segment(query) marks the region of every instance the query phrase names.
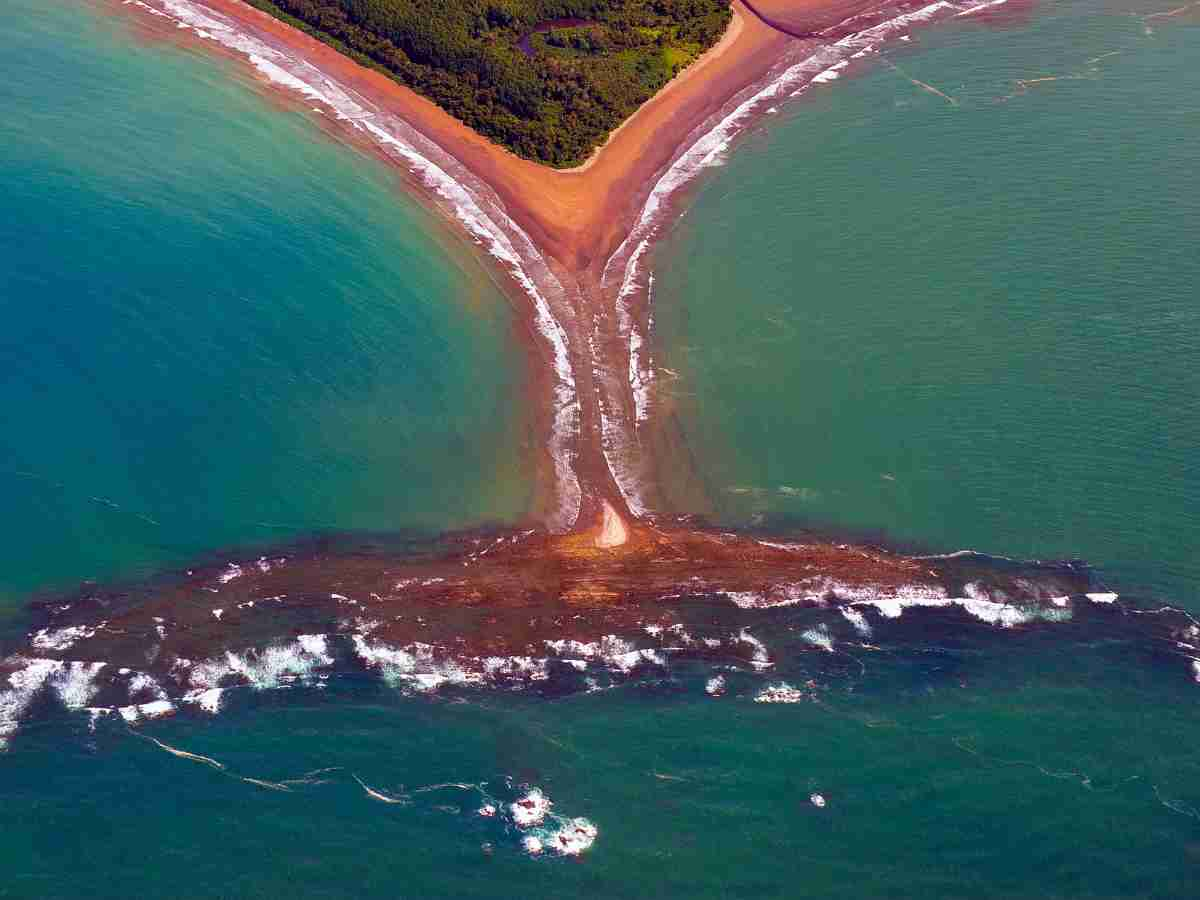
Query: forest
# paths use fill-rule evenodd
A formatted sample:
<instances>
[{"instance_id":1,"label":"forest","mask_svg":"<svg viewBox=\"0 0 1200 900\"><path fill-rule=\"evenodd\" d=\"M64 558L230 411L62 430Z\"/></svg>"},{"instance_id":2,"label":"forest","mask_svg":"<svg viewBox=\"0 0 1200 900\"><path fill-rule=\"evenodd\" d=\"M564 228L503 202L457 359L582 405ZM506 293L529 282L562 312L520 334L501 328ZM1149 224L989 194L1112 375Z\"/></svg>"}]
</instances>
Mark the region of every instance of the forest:
<instances>
[{"instance_id":1,"label":"forest","mask_svg":"<svg viewBox=\"0 0 1200 900\"><path fill-rule=\"evenodd\" d=\"M607 135L674 76L719 39L731 17L727 0L247 0L250 4L296 26L428 98L477 131L520 156L560 169L582 164Z\"/></svg>"}]
</instances>

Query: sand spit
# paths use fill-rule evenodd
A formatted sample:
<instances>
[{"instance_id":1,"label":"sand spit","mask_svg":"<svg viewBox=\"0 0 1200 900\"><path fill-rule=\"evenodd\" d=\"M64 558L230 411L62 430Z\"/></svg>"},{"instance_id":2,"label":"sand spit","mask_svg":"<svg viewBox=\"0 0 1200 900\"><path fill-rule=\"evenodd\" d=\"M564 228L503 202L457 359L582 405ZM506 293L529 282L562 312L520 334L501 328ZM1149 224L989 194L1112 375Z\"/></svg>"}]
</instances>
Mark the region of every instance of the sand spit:
<instances>
[{"instance_id":1,"label":"sand spit","mask_svg":"<svg viewBox=\"0 0 1200 900\"><path fill-rule=\"evenodd\" d=\"M558 171L521 159L479 135L422 97L239 0L103 0L137 22L153 38L188 41L247 63L264 86L282 99L302 102L330 132L397 165L416 192L461 229L505 275L516 305L526 316L539 414L546 436L539 472L543 490L534 515L556 533L594 526L611 507L619 521L656 518L665 512L655 490L655 460L642 434L654 414L654 368L650 353L650 249L677 212L685 188L703 171L720 163L733 140L778 103L837 77L847 66L919 24L962 13L970 4L866 0L757 0L754 13L735 0L733 20L722 40L625 121L583 167Z\"/></svg>"}]
</instances>

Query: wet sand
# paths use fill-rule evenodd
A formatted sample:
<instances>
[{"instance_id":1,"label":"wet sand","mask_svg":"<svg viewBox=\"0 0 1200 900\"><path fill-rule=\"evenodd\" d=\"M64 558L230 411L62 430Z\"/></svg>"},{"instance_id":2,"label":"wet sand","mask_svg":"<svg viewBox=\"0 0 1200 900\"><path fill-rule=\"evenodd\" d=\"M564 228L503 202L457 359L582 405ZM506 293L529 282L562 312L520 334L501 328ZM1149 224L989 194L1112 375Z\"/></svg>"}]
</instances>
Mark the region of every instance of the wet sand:
<instances>
[{"instance_id":1,"label":"wet sand","mask_svg":"<svg viewBox=\"0 0 1200 900\"><path fill-rule=\"evenodd\" d=\"M1179 609L1139 609L1098 588L1088 567L1075 563L1022 564L965 553L916 558L867 547L816 542L782 543L712 531L656 529L635 524L619 550L596 546L599 528L559 537L536 531L457 535L407 555L309 546L192 569L128 588L88 588L40 603L31 634L0 663L0 750L54 698L67 709L131 724L185 711L211 715L224 708L230 690L322 686L332 677L378 678L402 690L432 696L465 689L528 690L546 697L587 692L639 680L695 689L697 680L712 697L731 689L762 703L820 701L810 673L863 674L862 655L962 648L1009 647L1059 634L1063 643L1108 642L1150 664L1200 679L1200 623Z\"/></svg>"},{"instance_id":2,"label":"wet sand","mask_svg":"<svg viewBox=\"0 0 1200 900\"><path fill-rule=\"evenodd\" d=\"M412 124L498 191L509 213L551 257L568 269L581 270L607 255L623 236L622 228L636 212L651 176L665 165L688 133L732 94L762 75L776 59L786 38L749 16L735 2L733 22L718 44L684 71L619 127L585 165L571 170L556 170L520 158L478 134L428 100L377 71L363 67L324 44L237 0L205 0L205 5L260 31L299 51L321 68ZM862 0L810 0L815 10L860 5Z\"/></svg>"},{"instance_id":3,"label":"wet sand","mask_svg":"<svg viewBox=\"0 0 1200 900\"><path fill-rule=\"evenodd\" d=\"M756 4L757 15L734 0L732 22L720 41L615 130L586 164L572 170L556 170L522 159L490 142L430 102L378 71L363 67L319 41L237 0L189 0L186 7L216 13L238 30L261 39L317 70L377 115L412 128L441 152L444 169L460 182L474 179L497 211L489 227L507 232L521 263L505 256L503 281L527 326L535 404L548 449L537 462L541 498L532 514L557 532L592 525L608 510L622 521L667 515L654 493L655 456L641 436L653 372L645 355L634 354L649 341L649 295L643 282L620 271L636 266L646 247L626 246L653 201L667 215L675 198L653 196L660 178L744 92L755 90L800 50L808 52L920 5L909 2L875 4L862 0L788 0ZM181 6L171 0L132 0L115 8L134 12L159 36L213 48L202 27L174 28ZM323 116L324 128L398 166L419 194L431 191L413 171L411 157L400 157L350 116ZM785 11L788 33L768 24L763 11L782 21ZM270 92L288 95L294 86L271 81ZM492 238L473 233L476 244Z\"/></svg>"},{"instance_id":4,"label":"wet sand","mask_svg":"<svg viewBox=\"0 0 1200 900\"><path fill-rule=\"evenodd\" d=\"M1078 604L1109 605L1115 597L1095 593L1086 566L1012 566L970 556L916 557L828 540L778 542L710 530L653 504L655 451L642 445L641 428L651 415L653 367L648 358L650 285L638 266L686 184L771 103L793 96L915 24L962 11L949 3L871 5L853 2L758 3L771 17L788 13L788 27L825 32L810 42L782 33L735 3L735 19L723 41L621 127L585 167L559 173L517 158L396 83L236 0L128 0L124 5L151 11L149 36L215 46L204 28L233 22L238 38L215 49L251 61L278 97L314 97L338 113L319 119L331 132L400 165L407 178L495 259L526 322L548 440L543 467L555 501L535 526L503 533L449 536L440 548L419 553L287 552L207 568L125 589L92 587L42 604L40 625L5 663L23 679L93 677L96 665L151 673L159 692L216 689L289 652L304 665L323 659L328 635L353 643L362 665L403 665L413 678L470 670L516 672L550 642L627 642L646 628L674 627L683 611L715 600L738 616L782 608L838 609L861 635L871 632L861 610L892 620L912 605L1002 628L1061 621ZM756 667L770 664L756 639L736 636L685 648L701 654L723 647ZM222 20L175 20L148 4L220 12ZM322 77L324 93L260 56L265 53ZM312 637L297 650L264 650L287 635ZM124 673L119 688L136 700L138 689ZM255 646L253 666L236 654ZM243 34L268 41L239 46ZM740 625L718 613L726 632ZM817 631L816 646L828 644L826 631Z\"/></svg>"},{"instance_id":5,"label":"wet sand","mask_svg":"<svg viewBox=\"0 0 1200 900\"><path fill-rule=\"evenodd\" d=\"M813 541L776 542L704 529L662 529L633 524L619 547L602 546L600 527L558 537L536 530L455 535L422 553L399 555L308 547L280 548L275 553L197 568L132 587L88 588L38 604L35 627L23 652L28 657L106 662L110 665L167 672L181 660L204 660L301 633L358 635L390 648L425 643L454 660L535 655L546 640L596 641L609 634L636 635L649 623L672 624L694 607L717 602L727 630L741 613L784 609L874 608L884 617L898 617L905 607L961 608L984 623L1009 627L1055 617L1093 589L1088 568L1069 564L1008 566L973 557L914 558L872 547Z\"/></svg>"}]
</instances>

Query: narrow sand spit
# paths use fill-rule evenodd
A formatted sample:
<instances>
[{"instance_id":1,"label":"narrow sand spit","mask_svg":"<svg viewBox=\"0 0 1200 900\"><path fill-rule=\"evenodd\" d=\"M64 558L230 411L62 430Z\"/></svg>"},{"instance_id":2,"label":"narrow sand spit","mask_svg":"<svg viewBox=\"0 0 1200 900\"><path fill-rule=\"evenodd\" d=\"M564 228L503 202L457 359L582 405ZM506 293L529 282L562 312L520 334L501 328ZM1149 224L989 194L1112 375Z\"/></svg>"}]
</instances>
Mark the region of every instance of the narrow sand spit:
<instances>
[{"instance_id":1,"label":"narrow sand spit","mask_svg":"<svg viewBox=\"0 0 1200 900\"><path fill-rule=\"evenodd\" d=\"M526 323L538 422L547 437L538 461L540 499L532 514L554 532L566 533L603 519L598 546L618 546L626 521L659 520L666 511L655 489L659 464L646 431L655 414L654 368L651 356L649 251L680 209L680 196L699 172L718 163L734 138L776 105L816 84L834 80L853 61L877 52L880 44L920 24L964 10L947 0L756 0L753 10L734 0L732 22L720 41L623 123L583 166L559 171L516 157L381 72L358 65L329 46L238 0L99 0L134 14L152 37L194 42L248 64L276 97L303 101L328 130L398 166L417 191L495 260Z\"/></svg>"}]
</instances>

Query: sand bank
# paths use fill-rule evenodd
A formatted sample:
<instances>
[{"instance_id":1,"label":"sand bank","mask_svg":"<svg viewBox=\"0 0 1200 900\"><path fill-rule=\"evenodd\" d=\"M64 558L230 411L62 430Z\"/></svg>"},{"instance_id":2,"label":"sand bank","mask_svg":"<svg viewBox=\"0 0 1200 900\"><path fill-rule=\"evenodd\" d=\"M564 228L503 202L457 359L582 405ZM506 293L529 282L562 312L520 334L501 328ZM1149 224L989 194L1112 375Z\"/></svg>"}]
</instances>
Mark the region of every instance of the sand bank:
<instances>
[{"instance_id":1,"label":"sand bank","mask_svg":"<svg viewBox=\"0 0 1200 900\"><path fill-rule=\"evenodd\" d=\"M1177 609L1142 610L1136 617L1115 595L1098 593L1085 566L1017 565L966 553L918 559L867 547L805 542L771 542L706 531L654 529L635 523L620 549L599 548L585 532L556 537L537 531L465 534L402 557L348 547L282 547L267 556L238 556L131 588L85 589L39 604L31 632L0 661L0 751L27 721L45 716L46 700L120 727L188 711L204 716L248 700L263 689L311 686L340 691L339 678L354 684L376 677L404 692L459 697L462 691L524 690L552 698L645 679L671 690L766 702L816 700L820 683L865 676L870 655L916 646L922 654L954 644L960 661L999 641L1037 640L1049 628L1082 642L1114 642L1189 674L1199 655L1200 626ZM777 679L801 674L795 688Z\"/></svg>"},{"instance_id":2,"label":"sand bank","mask_svg":"<svg viewBox=\"0 0 1200 900\"><path fill-rule=\"evenodd\" d=\"M364 68L321 42L237 0L126 0L121 4L156 22L160 32L175 30L247 61L273 90L310 100L329 129L397 164L415 186L497 262L528 325L538 407L547 437L540 465L545 498L535 515L556 532L593 527L609 509L609 534L628 519L651 519L664 514L655 492L655 459L641 433L654 414L654 368L650 353L650 250L677 210L684 188L707 168L719 164L733 139L761 117L814 84L835 80L852 61L876 52L880 43L934 18L962 14L965 7L942 0L927 2L851 0L756 0L754 13L735 0L731 24L721 40L629 118L583 166L560 172L520 158L482 137L427 100L375 70Z\"/></svg>"}]
</instances>

